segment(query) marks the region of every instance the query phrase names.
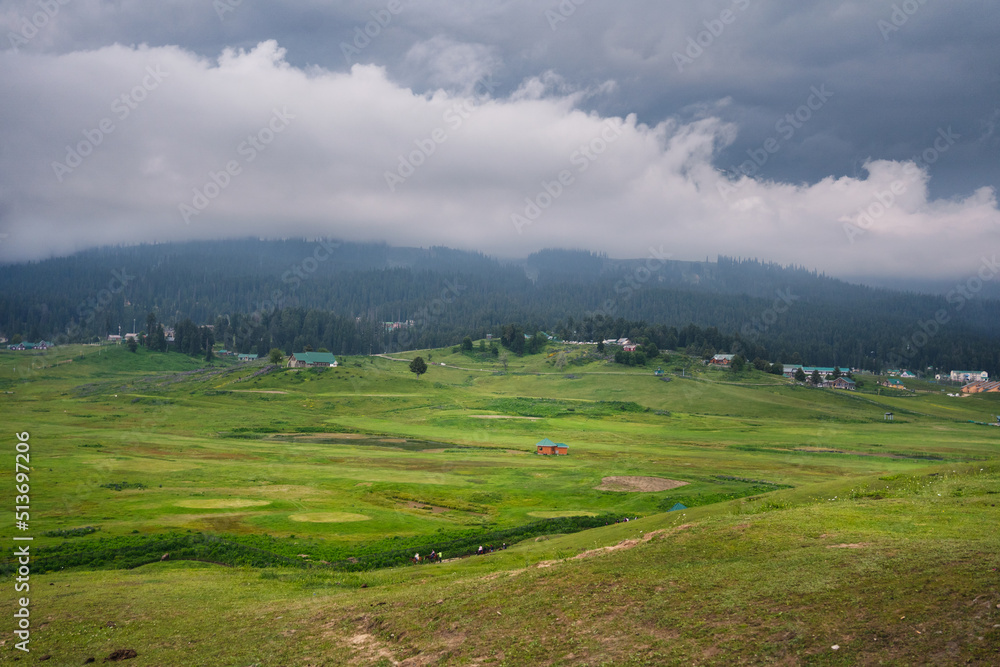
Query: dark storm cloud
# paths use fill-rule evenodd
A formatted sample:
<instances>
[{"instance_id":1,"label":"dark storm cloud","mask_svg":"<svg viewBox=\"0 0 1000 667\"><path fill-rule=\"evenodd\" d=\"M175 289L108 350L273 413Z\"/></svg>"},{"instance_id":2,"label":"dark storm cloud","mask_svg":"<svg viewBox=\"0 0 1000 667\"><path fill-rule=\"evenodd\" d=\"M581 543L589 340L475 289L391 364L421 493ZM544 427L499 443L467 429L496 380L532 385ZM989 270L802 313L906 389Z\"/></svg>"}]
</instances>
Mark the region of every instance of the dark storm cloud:
<instances>
[{"instance_id":1,"label":"dark storm cloud","mask_svg":"<svg viewBox=\"0 0 1000 667\"><path fill-rule=\"evenodd\" d=\"M899 248L929 261L936 272L961 272L962 257L997 240L992 188L1000 182L997 118L1000 105L1000 22L997 2L773 2L733 0L677 6L657 2L599 3L594 0L531 2L188 2L0 2L4 40L2 130L0 224L10 236L0 244L0 258L30 257L106 242L262 233L316 233L414 243L440 242L509 254L565 243L565 233L595 249L634 256L669 238L675 257L727 252L820 266L837 273L913 272L912 264L877 259ZM106 117L116 124L105 144L60 183L51 172L68 144ZM178 226L176 204L233 160L239 169L212 206ZM251 165L237 148L284 104L299 114ZM384 176L437 127L448 133L440 149L392 192ZM583 174L570 160L576 149L631 114L620 139ZM141 85L150 63L171 63L173 71L121 120L111 101ZM510 216L520 216L568 168L576 179L537 220L515 232ZM27 241L13 229L27 223L54 233ZM605 233L625 219L636 233L631 241Z\"/></svg>"}]
</instances>

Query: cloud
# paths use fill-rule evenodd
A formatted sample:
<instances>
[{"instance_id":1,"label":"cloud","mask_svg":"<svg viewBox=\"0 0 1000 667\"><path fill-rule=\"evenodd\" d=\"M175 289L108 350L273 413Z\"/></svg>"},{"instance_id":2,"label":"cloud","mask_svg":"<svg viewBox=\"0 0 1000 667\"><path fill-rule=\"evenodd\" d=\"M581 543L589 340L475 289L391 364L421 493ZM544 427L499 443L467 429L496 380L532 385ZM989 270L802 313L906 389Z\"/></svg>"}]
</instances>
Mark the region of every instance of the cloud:
<instances>
[{"instance_id":1,"label":"cloud","mask_svg":"<svg viewBox=\"0 0 1000 667\"><path fill-rule=\"evenodd\" d=\"M555 246L583 247L621 257L645 256L652 245L682 259L723 254L757 257L815 267L835 275L953 275L976 263L983 249L995 247L1000 216L994 192L985 187L963 197L940 200L928 195L928 165L871 159L858 177L829 177L799 185L721 173L715 164L739 134L740 128L714 114L728 103L705 104L695 119L670 118L646 125L635 116L602 115L581 105L596 90L573 86L555 72L525 79L504 95L491 82L485 67L496 62L485 50L468 71L454 65L451 48L464 52L468 45L439 41L413 57L431 61L449 85L419 93L393 80L382 66L354 65L349 72L291 65L276 41L265 41L248 50L228 49L212 59L178 47L112 46L66 53L0 53L0 85L7 93L0 102L0 231L9 235L0 245L0 260L32 259L103 244L246 236L330 236L353 240L384 240L397 245L445 245L511 256Z\"/></svg>"}]
</instances>

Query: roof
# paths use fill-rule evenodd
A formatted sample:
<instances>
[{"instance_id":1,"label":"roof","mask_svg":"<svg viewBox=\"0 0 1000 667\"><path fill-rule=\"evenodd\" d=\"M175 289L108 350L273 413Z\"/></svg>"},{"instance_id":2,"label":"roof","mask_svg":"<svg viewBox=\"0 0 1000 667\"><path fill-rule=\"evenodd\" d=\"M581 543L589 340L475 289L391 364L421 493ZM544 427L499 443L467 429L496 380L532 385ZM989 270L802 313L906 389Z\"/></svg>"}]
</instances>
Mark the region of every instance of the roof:
<instances>
[{"instance_id":1,"label":"roof","mask_svg":"<svg viewBox=\"0 0 1000 667\"><path fill-rule=\"evenodd\" d=\"M715 360L728 360L730 361L735 358L735 355L716 354L713 358Z\"/></svg>"},{"instance_id":2,"label":"roof","mask_svg":"<svg viewBox=\"0 0 1000 667\"><path fill-rule=\"evenodd\" d=\"M309 364L320 363L331 364L336 363L336 358L332 353L326 352L297 352L292 355L296 360Z\"/></svg>"},{"instance_id":3,"label":"roof","mask_svg":"<svg viewBox=\"0 0 1000 667\"><path fill-rule=\"evenodd\" d=\"M568 446L562 443L556 443L548 438L544 438L536 444L536 448L541 447L557 447L564 448L568 449Z\"/></svg>"}]
</instances>

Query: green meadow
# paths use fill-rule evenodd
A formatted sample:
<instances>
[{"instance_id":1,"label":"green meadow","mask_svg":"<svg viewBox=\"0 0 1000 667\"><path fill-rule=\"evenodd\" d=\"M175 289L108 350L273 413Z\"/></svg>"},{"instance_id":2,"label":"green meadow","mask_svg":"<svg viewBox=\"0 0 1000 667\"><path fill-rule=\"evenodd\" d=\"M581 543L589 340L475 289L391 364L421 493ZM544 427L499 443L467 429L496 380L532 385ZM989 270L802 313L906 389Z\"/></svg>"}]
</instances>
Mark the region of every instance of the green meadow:
<instances>
[{"instance_id":1,"label":"green meadow","mask_svg":"<svg viewBox=\"0 0 1000 667\"><path fill-rule=\"evenodd\" d=\"M857 392L808 388L758 371L736 375L677 353L641 368L610 365L572 345L502 362L488 354L438 349L381 357L343 357L337 369L266 369L264 363L212 362L114 346L64 346L41 353L0 351L0 399L8 458L0 478L13 511L14 432L30 432L30 530L4 533L33 536L31 654L16 650L8 632L0 661L51 656L52 664L79 664L131 647L135 665L548 664L996 664L1000 643L1000 514L1000 428L983 425L1000 415L1000 394L952 398L936 384L916 382L913 392L876 393L873 377ZM569 445L569 457L537 456L533 445L543 437ZM8 549L0 598L9 610L17 599ZM410 551L444 550L445 563L409 565ZM428 363L428 373L416 378L406 363L419 353ZM478 543L510 546L485 556L467 556ZM668 482L645 487L645 477Z\"/></svg>"}]
</instances>

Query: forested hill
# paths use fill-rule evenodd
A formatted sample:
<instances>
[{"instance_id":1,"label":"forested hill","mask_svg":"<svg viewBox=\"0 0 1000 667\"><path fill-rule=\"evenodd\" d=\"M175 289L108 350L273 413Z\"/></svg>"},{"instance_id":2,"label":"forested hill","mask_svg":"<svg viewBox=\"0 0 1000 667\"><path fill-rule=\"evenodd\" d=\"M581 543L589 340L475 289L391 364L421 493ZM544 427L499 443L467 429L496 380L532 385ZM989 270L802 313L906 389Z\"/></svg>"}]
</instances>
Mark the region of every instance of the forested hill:
<instances>
[{"instance_id":1,"label":"forested hill","mask_svg":"<svg viewBox=\"0 0 1000 667\"><path fill-rule=\"evenodd\" d=\"M876 368L901 365L912 369L965 367L1000 372L1000 303L972 295L931 296L852 285L803 268L724 258L711 262L675 261L653 248L645 259L618 260L582 251L545 250L516 263L444 248L419 249L322 241L250 239L102 248L46 261L0 267L0 334L82 341L143 327L149 312L168 325L190 318L196 323L215 323L223 316L236 336L233 345L249 349L311 345L345 353L454 344L464 337L497 333L501 324L520 323L526 331L545 330L565 338L655 335L661 348L681 344L705 350L736 346L777 361ZM414 325L388 333L382 322L410 321ZM710 331L688 337L679 335L689 323ZM643 331L642 324L667 326Z\"/></svg>"}]
</instances>

